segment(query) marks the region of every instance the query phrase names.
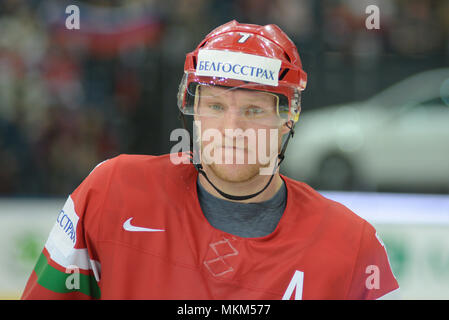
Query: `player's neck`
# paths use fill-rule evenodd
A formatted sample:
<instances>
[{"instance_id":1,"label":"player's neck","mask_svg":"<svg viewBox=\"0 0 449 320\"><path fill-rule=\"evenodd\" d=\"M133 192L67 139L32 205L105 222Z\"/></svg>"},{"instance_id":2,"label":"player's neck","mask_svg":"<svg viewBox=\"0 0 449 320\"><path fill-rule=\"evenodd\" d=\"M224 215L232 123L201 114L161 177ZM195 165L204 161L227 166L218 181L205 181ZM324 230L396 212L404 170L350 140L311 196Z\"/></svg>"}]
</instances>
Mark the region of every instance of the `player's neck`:
<instances>
[{"instance_id":1,"label":"player's neck","mask_svg":"<svg viewBox=\"0 0 449 320\"><path fill-rule=\"evenodd\" d=\"M232 195L241 196L255 193L263 189L268 182L271 176L269 175L259 175L245 182L230 182L222 180L214 174L212 170L208 170L207 166L203 166L208 177L217 188L226 193ZM246 200L238 201L242 203L261 202L271 199L281 187L283 182L277 170L271 182L263 192L252 198ZM218 198L233 201L235 201L227 199L218 193L202 175L199 175L198 178L201 185L206 191Z\"/></svg>"}]
</instances>

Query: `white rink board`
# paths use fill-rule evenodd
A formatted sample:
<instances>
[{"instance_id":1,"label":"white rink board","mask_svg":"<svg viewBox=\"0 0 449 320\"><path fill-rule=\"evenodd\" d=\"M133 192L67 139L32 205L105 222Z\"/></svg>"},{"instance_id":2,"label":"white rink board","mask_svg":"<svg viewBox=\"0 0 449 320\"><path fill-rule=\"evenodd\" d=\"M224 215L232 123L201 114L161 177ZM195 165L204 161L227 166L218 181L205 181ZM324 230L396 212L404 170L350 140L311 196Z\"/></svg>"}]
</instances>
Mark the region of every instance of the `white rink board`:
<instances>
[{"instance_id":1,"label":"white rink board","mask_svg":"<svg viewBox=\"0 0 449 320\"><path fill-rule=\"evenodd\" d=\"M36 254L40 254L50 231L66 199L0 199L0 299L18 298L21 294L37 260Z\"/></svg>"},{"instance_id":2,"label":"white rink board","mask_svg":"<svg viewBox=\"0 0 449 320\"><path fill-rule=\"evenodd\" d=\"M400 285L400 295L402 299L449 299L449 195L429 195L407 194L342 192L320 191L325 197L340 202L373 225L385 244L393 271Z\"/></svg>"}]
</instances>

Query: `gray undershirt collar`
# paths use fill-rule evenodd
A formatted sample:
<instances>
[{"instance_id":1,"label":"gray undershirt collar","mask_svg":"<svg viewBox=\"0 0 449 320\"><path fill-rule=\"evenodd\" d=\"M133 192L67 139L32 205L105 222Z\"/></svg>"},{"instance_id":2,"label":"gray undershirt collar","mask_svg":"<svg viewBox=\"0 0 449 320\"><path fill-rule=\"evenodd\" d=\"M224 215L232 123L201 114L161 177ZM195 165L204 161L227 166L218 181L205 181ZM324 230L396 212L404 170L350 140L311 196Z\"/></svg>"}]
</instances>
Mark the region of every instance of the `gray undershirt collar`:
<instances>
[{"instance_id":1,"label":"gray undershirt collar","mask_svg":"<svg viewBox=\"0 0 449 320\"><path fill-rule=\"evenodd\" d=\"M254 203L246 203L234 202L218 198L206 191L197 179L197 188L200 205L205 217L211 225L215 228L228 233L242 237L262 237L268 235L274 231L285 209L287 197L287 191L284 182L276 194L270 199L262 202Z\"/></svg>"}]
</instances>

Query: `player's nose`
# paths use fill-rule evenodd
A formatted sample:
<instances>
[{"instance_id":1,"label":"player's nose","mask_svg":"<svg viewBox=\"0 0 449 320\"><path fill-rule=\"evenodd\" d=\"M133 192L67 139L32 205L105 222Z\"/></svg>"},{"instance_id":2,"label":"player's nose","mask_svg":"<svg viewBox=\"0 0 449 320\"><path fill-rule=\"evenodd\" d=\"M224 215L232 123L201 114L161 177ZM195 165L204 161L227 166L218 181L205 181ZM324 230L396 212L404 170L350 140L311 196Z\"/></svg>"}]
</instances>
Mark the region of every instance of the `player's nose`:
<instances>
[{"instance_id":1,"label":"player's nose","mask_svg":"<svg viewBox=\"0 0 449 320\"><path fill-rule=\"evenodd\" d=\"M225 114L223 120L223 129L239 129L237 128L244 129L240 127L242 126L241 116L238 111L236 107L230 107Z\"/></svg>"}]
</instances>

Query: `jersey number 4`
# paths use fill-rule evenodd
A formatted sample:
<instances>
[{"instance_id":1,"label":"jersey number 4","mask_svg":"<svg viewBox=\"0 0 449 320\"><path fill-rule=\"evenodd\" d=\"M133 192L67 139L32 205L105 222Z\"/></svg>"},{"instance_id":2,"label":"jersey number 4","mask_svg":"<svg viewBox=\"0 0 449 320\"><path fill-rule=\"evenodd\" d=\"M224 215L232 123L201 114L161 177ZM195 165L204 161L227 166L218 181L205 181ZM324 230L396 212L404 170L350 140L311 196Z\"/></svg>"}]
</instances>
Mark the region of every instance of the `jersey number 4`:
<instances>
[{"instance_id":1,"label":"jersey number 4","mask_svg":"<svg viewBox=\"0 0 449 320\"><path fill-rule=\"evenodd\" d=\"M293 293L294 291L295 293L294 300L302 300L303 287L304 277L304 272L296 270L284 294L282 298L282 300L291 300Z\"/></svg>"}]
</instances>

